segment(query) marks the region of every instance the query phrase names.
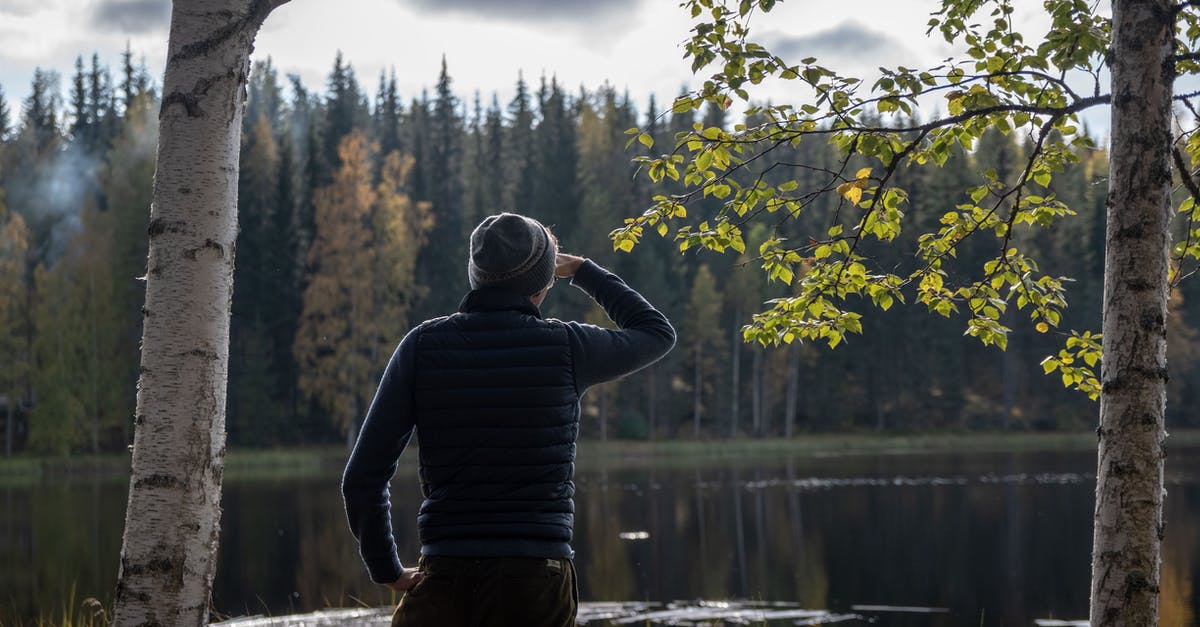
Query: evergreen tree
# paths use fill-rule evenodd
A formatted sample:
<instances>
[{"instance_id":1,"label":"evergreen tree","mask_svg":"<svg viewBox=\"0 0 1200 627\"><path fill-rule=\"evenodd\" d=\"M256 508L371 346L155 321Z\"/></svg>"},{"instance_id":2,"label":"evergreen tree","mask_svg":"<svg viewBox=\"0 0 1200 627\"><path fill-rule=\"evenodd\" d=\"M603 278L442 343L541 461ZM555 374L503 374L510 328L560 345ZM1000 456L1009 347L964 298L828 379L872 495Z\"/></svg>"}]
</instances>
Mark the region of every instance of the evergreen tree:
<instances>
[{"instance_id":1,"label":"evergreen tree","mask_svg":"<svg viewBox=\"0 0 1200 627\"><path fill-rule=\"evenodd\" d=\"M508 112L510 120L507 136L504 142L505 153L503 161L505 165L505 194L498 210L527 213L532 203L534 183L534 173L531 163L534 153L533 129L534 113L531 107L531 101L523 75L519 75L514 98L508 105Z\"/></svg>"},{"instance_id":2,"label":"evergreen tree","mask_svg":"<svg viewBox=\"0 0 1200 627\"><path fill-rule=\"evenodd\" d=\"M431 287L423 304L422 312L428 316L440 315L453 310L467 290L466 274L462 264L446 263L445 250L462 250L468 232L463 215L461 172L461 156L462 122L457 113L458 106L456 98L451 90L451 80L443 57L432 114L429 122L428 171L432 185L429 198L433 215L433 227L429 238L434 245L426 248L418 258L417 274L425 284Z\"/></svg>"},{"instance_id":3,"label":"evergreen tree","mask_svg":"<svg viewBox=\"0 0 1200 627\"><path fill-rule=\"evenodd\" d=\"M556 80L552 79L548 89L544 77L538 93L540 120L534 132L534 150L532 164L532 182L533 190L528 212L545 223L553 226L560 236L573 237L578 230L578 201L576 185L577 165L577 154L575 121L570 111L570 106Z\"/></svg>"},{"instance_id":4,"label":"evergreen tree","mask_svg":"<svg viewBox=\"0 0 1200 627\"><path fill-rule=\"evenodd\" d=\"M2 85L0 85L0 143L5 141L12 129L12 124L10 108L7 102Z\"/></svg>"},{"instance_id":5,"label":"evergreen tree","mask_svg":"<svg viewBox=\"0 0 1200 627\"><path fill-rule=\"evenodd\" d=\"M44 71L37 67L31 85L31 92L24 103L24 116L22 134L28 134L33 158L43 158L57 148L59 137L58 111L60 103L58 74L52 71Z\"/></svg>"},{"instance_id":6,"label":"evergreen tree","mask_svg":"<svg viewBox=\"0 0 1200 627\"><path fill-rule=\"evenodd\" d=\"M432 190L429 148L430 139L431 115L427 93L422 91L421 98L412 100L407 118L405 141L406 145L411 147L411 155L414 160L414 166L407 183L410 195L417 201L427 201L431 199Z\"/></svg>"},{"instance_id":7,"label":"evergreen tree","mask_svg":"<svg viewBox=\"0 0 1200 627\"><path fill-rule=\"evenodd\" d=\"M157 139L157 105L147 93L136 97L124 114L125 120L120 132L115 138L105 166L100 173L100 186L106 200L113 240L111 263L114 287L112 297L115 310L124 313L118 329L113 333L118 347L108 365L121 382L120 389L130 391L121 398L123 405L118 415L132 415L135 402L133 392L138 376L139 347L142 336L142 317L137 314L143 306L148 248L147 232L155 166Z\"/></svg>"},{"instance_id":8,"label":"evergreen tree","mask_svg":"<svg viewBox=\"0 0 1200 627\"><path fill-rule=\"evenodd\" d=\"M323 138L325 160L332 168L337 166L342 139L356 129L363 130L368 129L370 117L369 107L351 65L343 62L342 53L339 51L327 83L328 92L326 98L324 134Z\"/></svg>"},{"instance_id":9,"label":"evergreen tree","mask_svg":"<svg viewBox=\"0 0 1200 627\"><path fill-rule=\"evenodd\" d=\"M277 70L273 67L272 59L269 57L263 61L254 63L248 80L246 110L243 116L243 135L251 133L261 117L267 120L274 135L279 132L283 122L283 98Z\"/></svg>"},{"instance_id":10,"label":"evergreen tree","mask_svg":"<svg viewBox=\"0 0 1200 627\"><path fill-rule=\"evenodd\" d=\"M487 162L487 139L484 133L484 114L481 103L480 93L476 90L473 100L472 112L466 135L466 145L464 151L463 169L464 185L464 225L469 228L478 223L488 212L491 206L490 197L494 182L486 178Z\"/></svg>"},{"instance_id":11,"label":"evergreen tree","mask_svg":"<svg viewBox=\"0 0 1200 627\"><path fill-rule=\"evenodd\" d=\"M403 114L402 106L398 93L395 71L393 67L385 81L385 76L381 71L379 91L377 95L375 111L375 132L380 148L379 153L384 159L393 152L401 151L403 147L401 139L401 121Z\"/></svg>"},{"instance_id":12,"label":"evergreen tree","mask_svg":"<svg viewBox=\"0 0 1200 627\"><path fill-rule=\"evenodd\" d=\"M92 132L92 128L95 123L90 111L86 78L82 56L77 56L75 63L75 71L72 77L71 100L71 105L72 122L70 128L70 135L75 143L83 147L85 151L90 149L90 143Z\"/></svg>"},{"instance_id":13,"label":"evergreen tree","mask_svg":"<svg viewBox=\"0 0 1200 627\"><path fill-rule=\"evenodd\" d=\"M269 331L270 320L282 315L278 295L280 283L276 270L268 262L272 250L284 244L269 240L277 203L278 181L278 153L266 107L258 107L259 113L250 133L244 137L239 175L239 228L234 280L239 289L234 290L230 334L230 379L227 421L235 441L260 444L277 442L284 422L286 408L279 400L279 377L285 373L275 370L275 360L270 351L273 346Z\"/></svg>"},{"instance_id":14,"label":"evergreen tree","mask_svg":"<svg viewBox=\"0 0 1200 627\"><path fill-rule=\"evenodd\" d=\"M121 55L121 61L122 69L121 74L122 78L119 88L123 97L122 102L124 115L127 117L134 106L135 99L138 93L137 79L137 72L133 62L133 54L129 41Z\"/></svg>"}]
</instances>

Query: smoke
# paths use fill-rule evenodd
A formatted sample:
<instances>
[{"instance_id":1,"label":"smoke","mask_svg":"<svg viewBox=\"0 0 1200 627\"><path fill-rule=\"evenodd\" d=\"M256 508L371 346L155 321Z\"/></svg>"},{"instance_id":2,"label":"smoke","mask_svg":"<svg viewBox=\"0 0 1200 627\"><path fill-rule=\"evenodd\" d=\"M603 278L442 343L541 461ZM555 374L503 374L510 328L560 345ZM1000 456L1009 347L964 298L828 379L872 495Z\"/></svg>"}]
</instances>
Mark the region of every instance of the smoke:
<instances>
[{"instance_id":1,"label":"smoke","mask_svg":"<svg viewBox=\"0 0 1200 627\"><path fill-rule=\"evenodd\" d=\"M38 260L50 266L65 252L68 243L78 231L80 224L80 212L86 198L96 190L100 161L73 146L56 152L40 163L33 165L19 163L13 164L6 186L6 198L9 208L20 213L30 227L33 245Z\"/></svg>"}]
</instances>

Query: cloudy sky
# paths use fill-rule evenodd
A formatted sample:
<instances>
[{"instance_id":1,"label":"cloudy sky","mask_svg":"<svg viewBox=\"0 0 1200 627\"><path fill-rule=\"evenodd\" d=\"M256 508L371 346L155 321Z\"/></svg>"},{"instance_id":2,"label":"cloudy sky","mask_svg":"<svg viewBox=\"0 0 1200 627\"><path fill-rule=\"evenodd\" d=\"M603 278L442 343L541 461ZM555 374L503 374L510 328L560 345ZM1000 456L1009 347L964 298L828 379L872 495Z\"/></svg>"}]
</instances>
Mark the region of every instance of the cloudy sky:
<instances>
[{"instance_id":1,"label":"cloudy sky","mask_svg":"<svg viewBox=\"0 0 1200 627\"><path fill-rule=\"evenodd\" d=\"M371 94L382 71L395 67L402 96L409 97L434 84L444 54L458 94L466 100L477 89L487 100L494 91L504 103L510 96L519 70L531 81L543 74L555 76L573 90L581 85L591 88L606 82L629 91L641 107L652 92L663 102L695 83L680 47L692 24L687 14L672 0L293 0L271 15L258 39L254 58L271 57L282 74L297 73L311 88L321 88L337 51L341 50ZM19 111L35 66L61 71L64 94L76 55L99 52L102 62L115 69L127 41L159 80L162 75L170 0L0 0L0 82L14 112ZM761 38L786 57L817 56L826 66L868 78L879 65L933 66L954 52L939 38L925 38L925 25L936 2L926 0L790 0L754 24ZM776 101L796 101L783 84L758 94ZM1031 16L1029 36L1039 35L1037 15ZM1088 122L1106 126L1103 113Z\"/></svg>"}]
</instances>

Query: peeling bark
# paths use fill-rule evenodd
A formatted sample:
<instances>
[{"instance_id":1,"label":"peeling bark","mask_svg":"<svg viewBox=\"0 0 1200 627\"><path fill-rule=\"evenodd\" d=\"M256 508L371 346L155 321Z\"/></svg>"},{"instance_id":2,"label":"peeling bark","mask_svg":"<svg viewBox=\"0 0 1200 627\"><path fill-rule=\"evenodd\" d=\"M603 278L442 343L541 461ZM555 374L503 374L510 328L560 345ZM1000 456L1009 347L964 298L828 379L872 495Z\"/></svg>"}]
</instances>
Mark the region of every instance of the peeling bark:
<instances>
[{"instance_id":1,"label":"peeling bark","mask_svg":"<svg viewBox=\"0 0 1200 627\"><path fill-rule=\"evenodd\" d=\"M150 242L131 478L114 612L115 625L203 625L207 623L218 541L225 433L226 385L241 121L245 87L254 37L266 16L281 0L190 0L175 2L171 20L152 207L148 231Z\"/></svg>"},{"instance_id":2,"label":"peeling bark","mask_svg":"<svg viewBox=\"0 0 1200 627\"><path fill-rule=\"evenodd\" d=\"M1100 414L1090 622L1093 627L1156 625L1157 617L1163 513L1163 444L1165 439L1166 347L1170 204L1171 97L1174 74L1172 55L1174 14L1165 0L1116 0L1113 7L1113 45L1109 61L1112 79L1112 134L1104 278L1102 388Z\"/></svg>"}]
</instances>

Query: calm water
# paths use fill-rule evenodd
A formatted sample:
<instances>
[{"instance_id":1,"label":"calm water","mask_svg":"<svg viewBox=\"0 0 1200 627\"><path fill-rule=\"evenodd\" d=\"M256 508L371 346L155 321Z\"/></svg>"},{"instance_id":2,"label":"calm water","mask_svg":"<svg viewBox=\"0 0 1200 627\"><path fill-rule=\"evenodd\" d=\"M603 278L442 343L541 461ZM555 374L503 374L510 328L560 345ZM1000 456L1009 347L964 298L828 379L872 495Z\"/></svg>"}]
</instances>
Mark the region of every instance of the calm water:
<instances>
[{"instance_id":1,"label":"calm water","mask_svg":"<svg viewBox=\"0 0 1200 627\"><path fill-rule=\"evenodd\" d=\"M1087 615L1094 453L1039 453L1035 454L902 455L731 461L580 470L577 483L576 557L583 600L745 599L799 603L801 607L853 613L863 604L947 608L943 614L882 614L875 625L1032 625L1035 618L1081 618ZM214 604L223 615L272 614L390 601L365 577L343 520L335 468L326 479L226 481L223 528ZM125 481L74 481L30 487L0 487L0 625L60 613L65 600L95 596L108 603L115 583L126 489ZM1200 450L1173 451L1168 461L1167 539L1164 549L1162 625L1195 625L1200 584ZM403 560L417 555L413 526L420 495L410 468L393 483L394 513Z\"/></svg>"}]
</instances>

